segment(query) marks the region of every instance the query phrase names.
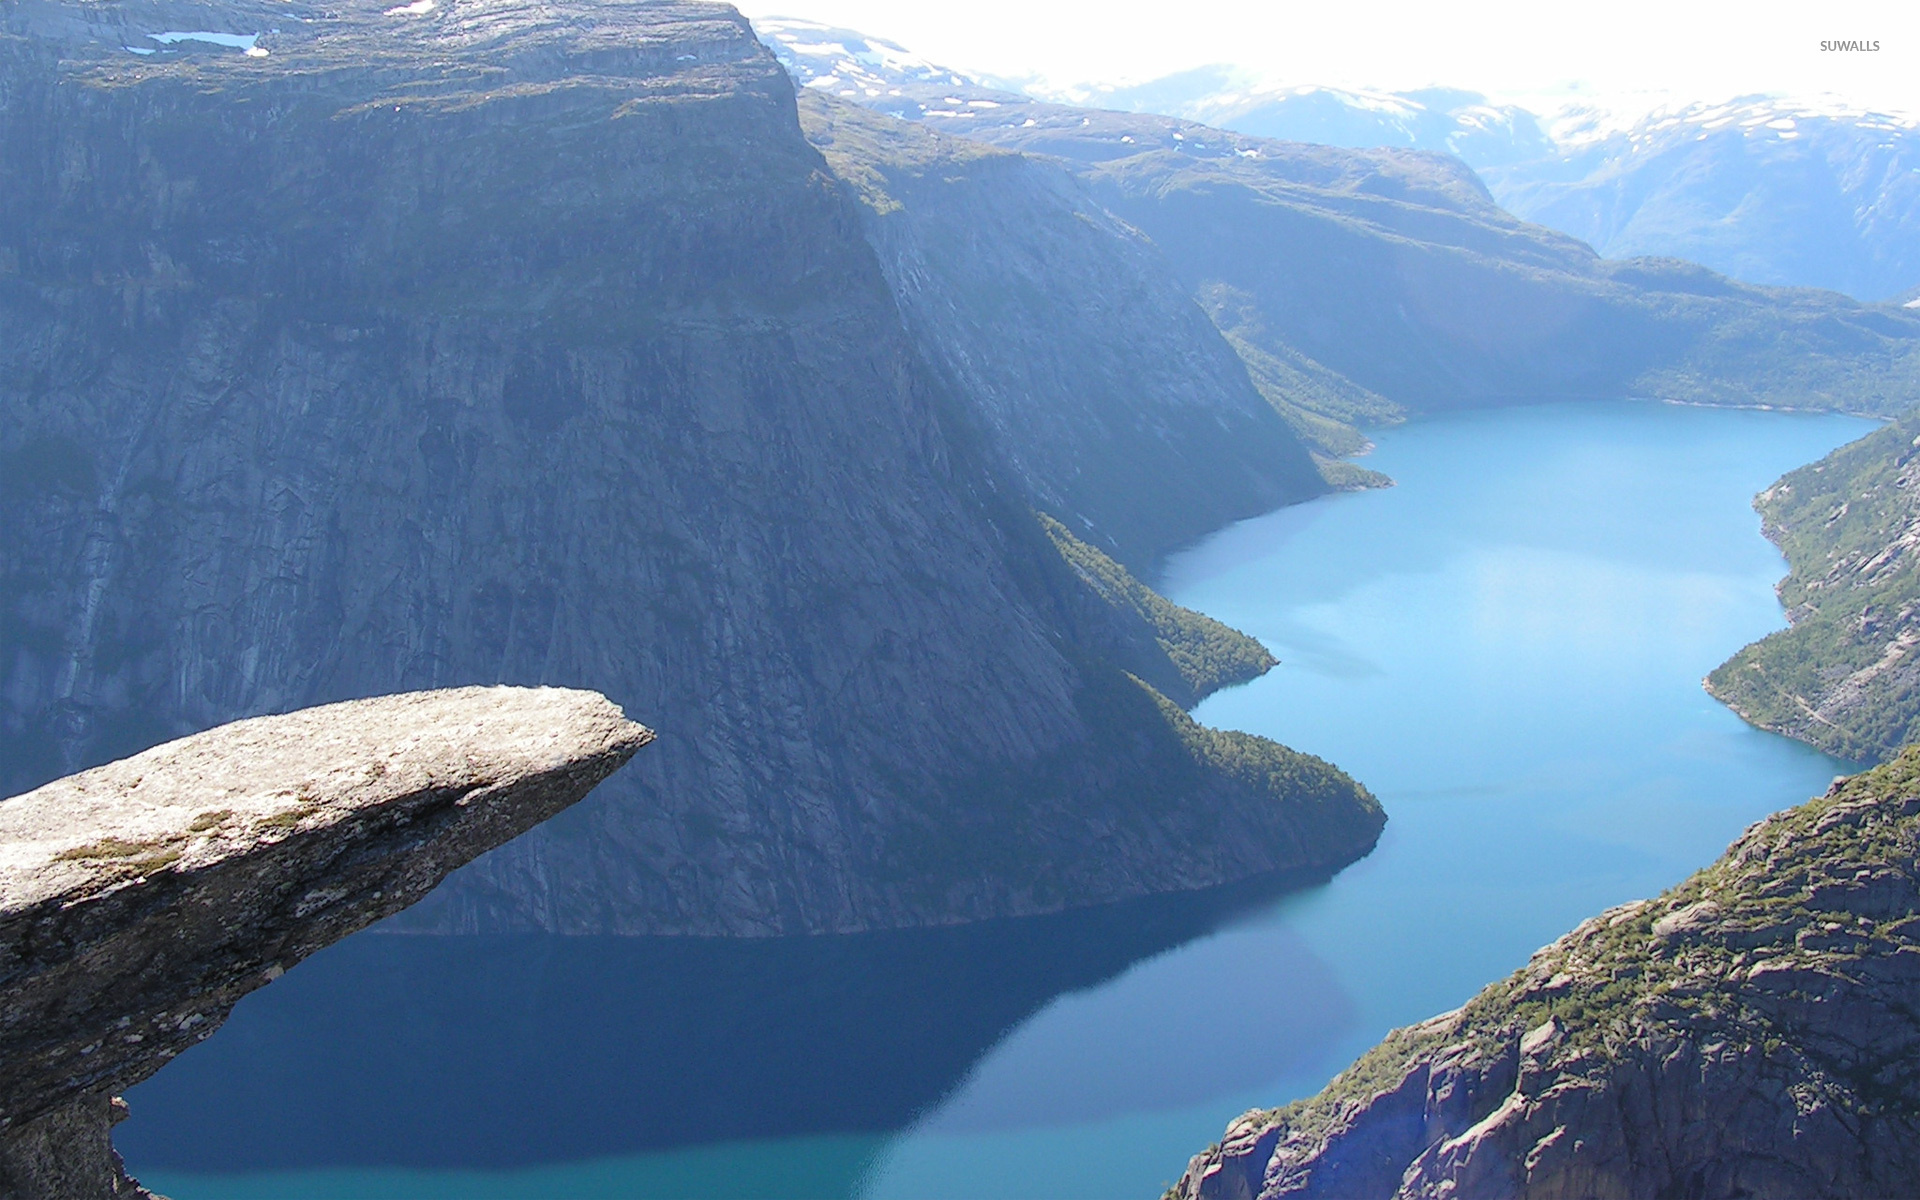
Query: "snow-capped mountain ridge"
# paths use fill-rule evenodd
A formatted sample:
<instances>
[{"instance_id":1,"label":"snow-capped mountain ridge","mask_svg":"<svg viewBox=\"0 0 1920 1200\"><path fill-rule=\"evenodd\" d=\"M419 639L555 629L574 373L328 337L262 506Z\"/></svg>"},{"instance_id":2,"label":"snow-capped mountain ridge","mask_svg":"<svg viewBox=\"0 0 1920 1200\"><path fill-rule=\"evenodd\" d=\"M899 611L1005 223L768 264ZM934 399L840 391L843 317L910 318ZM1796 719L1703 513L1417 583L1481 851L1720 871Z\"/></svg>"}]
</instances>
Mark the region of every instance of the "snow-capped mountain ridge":
<instances>
[{"instance_id":1,"label":"snow-capped mountain ridge","mask_svg":"<svg viewBox=\"0 0 1920 1200\"><path fill-rule=\"evenodd\" d=\"M907 87L947 87L1004 91L1013 89L995 80L954 70L931 62L893 42L854 31L796 18L769 17L753 21L754 31L773 51L800 85L863 101L900 93Z\"/></svg>"},{"instance_id":2,"label":"snow-capped mountain ridge","mask_svg":"<svg viewBox=\"0 0 1920 1200\"><path fill-rule=\"evenodd\" d=\"M1690 259L1751 283L1826 287L1872 301L1904 294L1920 279L1920 115L1857 106L1839 97L1741 96L1707 103L1654 92L1517 105L1451 87L1393 92L1287 83L1230 65L1206 66L1138 84L1100 84L998 79L936 65L891 42L814 22L774 18L755 26L799 83L905 117L962 129L998 106L1019 99L1173 117L1247 136L1357 148L1394 147L1450 154L1477 170L1498 202L1519 216L1574 235L1609 257L1660 255Z\"/></svg>"}]
</instances>

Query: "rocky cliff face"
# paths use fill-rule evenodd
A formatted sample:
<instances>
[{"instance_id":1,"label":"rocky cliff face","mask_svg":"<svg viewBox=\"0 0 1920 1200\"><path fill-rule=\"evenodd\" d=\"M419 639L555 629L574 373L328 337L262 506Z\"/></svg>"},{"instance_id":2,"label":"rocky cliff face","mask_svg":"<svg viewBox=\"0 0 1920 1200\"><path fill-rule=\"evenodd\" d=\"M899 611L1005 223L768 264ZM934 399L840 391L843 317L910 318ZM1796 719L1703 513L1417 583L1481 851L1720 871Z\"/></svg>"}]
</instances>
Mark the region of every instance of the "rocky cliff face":
<instances>
[{"instance_id":1,"label":"rocky cliff face","mask_svg":"<svg viewBox=\"0 0 1920 1200\"><path fill-rule=\"evenodd\" d=\"M1371 798L1331 768L1253 739L1227 746L1124 673L1139 664L1087 640L1089 586L1032 517L1030 478L1005 466L977 411L922 360L864 235L862 212L800 133L790 82L733 10L700 4L453 1L432 7L43 2L10 6L0 47L0 369L0 773L15 788L234 717L389 690L500 682L588 685L657 720L659 748L590 803L470 869L409 918L420 929L762 934L904 926L1049 910L1294 868L1332 869L1369 847L1382 819ZM237 44L153 37L197 30Z\"/></svg>"},{"instance_id":2,"label":"rocky cliff face","mask_svg":"<svg viewBox=\"0 0 1920 1200\"><path fill-rule=\"evenodd\" d=\"M1826 796L1756 824L1716 863L1661 898L1611 909L1535 955L1526 969L1484 991L1461 1010L1394 1033L1315 1097L1277 1111L1251 1113L1231 1125L1222 1144L1195 1158L1173 1194L1182 1197L1590 1197L1807 1198L1905 1195L1920 1169L1920 1019L1920 749L1835 786Z\"/></svg>"},{"instance_id":3,"label":"rocky cliff face","mask_svg":"<svg viewBox=\"0 0 1920 1200\"><path fill-rule=\"evenodd\" d=\"M1096 203L1083 185L1056 162L994 149L808 91L799 109L807 135L861 198L868 234L909 327L957 392L968 397L995 447L1043 508L1135 571L1152 570L1164 553L1224 524L1318 494L1326 487L1300 442L1251 383L1248 372L1149 241Z\"/></svg>"},{"instance_id":4,"label":"rocky cliff face","mask_svg":"<svg viewBox=\"0 0 1920 1200\"><path fill-rule=\"evenodd\" d=\"M1920 641L1920 490L1920 421L1909 416L1782 478L1755 500L1766 534L1781 546L1792 571L1778 587L1791 626L1745 648L1707 677L1708 690L1748 720L1846 758L1880 762L1920 736L1920 660L1912 653Z\"/></svg>"},{"instance_id":5,"label":"rocky cliff face","mask_svg":"<svg viewBox=\"0 0 1920 1200\"><path fill-rule=\"evenodd\" d=\"M0 1140L0 1193L26 1200L145 1194L123 1175L108 1132L123 1107L114 1097L217 1029L238 999L327 944L417 901L451 870L576 802L653 737L598 694L554 689L470 688L355 701L232 724L61 780L0 804Z\"/></svg>"}]
</instances>

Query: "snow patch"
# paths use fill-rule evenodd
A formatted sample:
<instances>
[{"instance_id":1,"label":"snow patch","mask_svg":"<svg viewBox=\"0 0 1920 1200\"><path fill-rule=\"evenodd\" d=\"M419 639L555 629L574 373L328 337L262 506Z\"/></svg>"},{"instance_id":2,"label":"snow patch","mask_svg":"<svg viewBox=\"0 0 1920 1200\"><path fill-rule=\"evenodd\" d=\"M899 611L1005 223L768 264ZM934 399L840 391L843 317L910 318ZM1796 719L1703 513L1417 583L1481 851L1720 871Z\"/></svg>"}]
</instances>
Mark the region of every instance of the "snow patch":
<instances>
[{"instance_id":1,"label":"snow patch","mask_svg":"<svg viewBox=\"0 0 1920 1200\"><path fill-rule=\"evenodd\" d=\"M414 0L414 2L385 9L383 15L392 16L411 16L424 15L433 11L437 6L437 0Z\"/></svg>"}]
</instances>

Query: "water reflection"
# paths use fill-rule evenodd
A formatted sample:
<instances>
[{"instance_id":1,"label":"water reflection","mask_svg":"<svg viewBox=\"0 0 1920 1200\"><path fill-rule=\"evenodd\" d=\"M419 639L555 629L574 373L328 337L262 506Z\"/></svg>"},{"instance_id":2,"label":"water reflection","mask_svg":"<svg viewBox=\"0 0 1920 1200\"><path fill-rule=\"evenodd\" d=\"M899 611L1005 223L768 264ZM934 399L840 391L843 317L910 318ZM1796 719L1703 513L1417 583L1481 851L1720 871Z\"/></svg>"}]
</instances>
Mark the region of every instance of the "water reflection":
<instances>
[{"instance_id":1,"label":"water reflection","mask_svg":"<svg viewBox=\"0 0 1920 1200\"><path fill-rule=\"evenodd\" d=\"M130 1094L134 1114L115 1139L135 1170L203 1174L347 1167L498 1168L609 1158L678 1147L898 1130L950 1092L1003 1033L1063 994L1090 987L1310 880L1296 878L1042 918L923 932L781 940L358 936L322 953L241 1004L224 1030ZM1057 1020L1038 1075L975 1082L967 1106L949 1118L963 1125L1030 1124L1043 1113L1065 1120L1204 1099L1222 1084L1221 1062L1250 1062L1245 1045L1227 1042L1230 1010L1244 1002L1245 963L1187 964L1132 1000L1140 1022L1164 1021L1167 1003L1222 1031L1219 1047L1186 1046L1143 1057L1110 1013L1098 1027ZM1289 962L1263 961L1257 970L1294 1001L1269 1008L1261 1036L1276 1054L1339 1025L1350 1007L1323 965L1302 945Z\"/></svg>"}]
</instances>

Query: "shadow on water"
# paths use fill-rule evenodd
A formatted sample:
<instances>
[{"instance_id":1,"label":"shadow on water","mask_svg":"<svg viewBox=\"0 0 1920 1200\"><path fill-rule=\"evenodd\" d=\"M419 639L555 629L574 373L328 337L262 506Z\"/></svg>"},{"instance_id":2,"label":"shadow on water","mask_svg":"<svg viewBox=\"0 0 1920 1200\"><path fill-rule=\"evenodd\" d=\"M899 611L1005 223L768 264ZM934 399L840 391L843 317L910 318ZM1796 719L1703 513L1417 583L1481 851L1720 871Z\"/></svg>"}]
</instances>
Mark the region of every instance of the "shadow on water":
<instances>
[{"instance_id":1,"label":"shadow on water","mask_svg":"<svg viewBox=\"0 0 1920 1200\"><path fill-rule=\"evenodd\" d=\"M134 1115L115 1133L133 1170L221 1173L364 1167L495 1170L707 1145L901 1130L951 1091L1006 1032L1060 995L1091 987L1285 893L1322 880L1294 877L1050 916L928 931L767 940L542 936L421 937L363 933L321 953L240 1004L223 1030L129 1094Z\"/></svg>"}]
</instances>

